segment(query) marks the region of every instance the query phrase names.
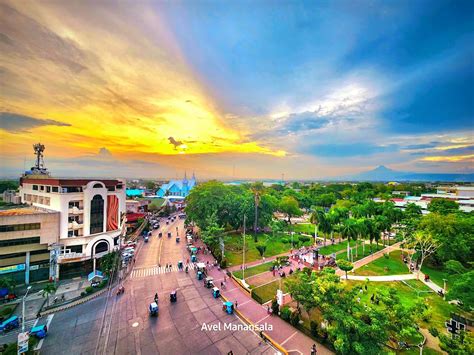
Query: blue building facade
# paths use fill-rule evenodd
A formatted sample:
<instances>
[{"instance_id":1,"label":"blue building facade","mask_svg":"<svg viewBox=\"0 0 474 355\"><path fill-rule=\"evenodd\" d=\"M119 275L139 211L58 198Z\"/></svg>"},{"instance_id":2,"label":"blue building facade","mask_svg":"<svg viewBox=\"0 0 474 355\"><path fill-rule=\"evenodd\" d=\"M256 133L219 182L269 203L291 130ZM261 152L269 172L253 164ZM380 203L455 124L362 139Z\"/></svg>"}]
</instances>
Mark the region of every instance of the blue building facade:
<instances>
[{"instance_id":1,"label":"blue building facade","mask_svg":"<svg viewBox=\"0 0 474 355\"><path fill-rule=\"evenodd\" d=\"M185 173L185 176L183 180L171 180L168 184L163 184L157 192L157 196L159 197L174 196L187 197L192 189L196 184L196 180L194 174L193 174L192 178L188 180Z\"/></svg>"}]
</instances>

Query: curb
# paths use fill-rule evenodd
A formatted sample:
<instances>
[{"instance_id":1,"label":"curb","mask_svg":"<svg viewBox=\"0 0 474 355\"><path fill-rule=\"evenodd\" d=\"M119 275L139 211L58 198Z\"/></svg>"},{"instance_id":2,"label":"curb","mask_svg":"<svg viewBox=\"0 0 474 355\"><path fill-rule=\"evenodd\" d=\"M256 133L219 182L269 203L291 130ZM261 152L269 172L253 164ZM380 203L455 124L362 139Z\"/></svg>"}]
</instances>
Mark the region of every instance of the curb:
<instances>
[{"instance_id":1,"label":"curb","mask_svg":"<svg viewBox=\"0 0 474 355\"><path fill-rule=\"evenodd\" d=\"M261 331L260 335L264 340L268 340L271 344L283 354L288 355L288 351L282 346L278 343L265 332ZM240 310L236 309L234 309L235 314L239 316L242 319L248 324L254 326L255 324L244 315L243 314ZM221 294L221 298L225 301L230 301L225 296Z\"/></svg>"},{"instance_id":2,"label":"curb","mask_svg":"<svg viewBox=\"0 0 474 355\"><path fill-rule=\"evenodd\" d=\"M105 288L101 290L100 290L89 296L83 298L62 306L57 306L59 307L49 309L41 313L42 316L44 316L58 312L66 310L91 300L101 295L106 292L109 288Z\"/></svg>"}]
</instances>

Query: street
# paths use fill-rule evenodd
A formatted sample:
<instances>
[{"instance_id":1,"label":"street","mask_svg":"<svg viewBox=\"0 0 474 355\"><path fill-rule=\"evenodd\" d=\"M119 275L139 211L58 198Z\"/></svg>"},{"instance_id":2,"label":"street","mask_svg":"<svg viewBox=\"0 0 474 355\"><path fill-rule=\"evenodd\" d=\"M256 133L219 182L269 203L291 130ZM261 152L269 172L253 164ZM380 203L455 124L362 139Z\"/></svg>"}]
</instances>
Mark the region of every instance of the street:
<instances>
[{"instance_id":1,"label":"street","mask_svg":"<svg viewBox=\"0 0 474 355\"><path fill-rule=\"evenodd\" d=\"M49 333L42 346L41 353L50 354L137 354L226 354L231 351L235 354L274 354L275 350L267 344L262 342L258 334L249 330L201 330L202 324L243 324L237 316L223 313L221 300L213 298L210 290L202 286L202 281L198 281L194 270L190 269L188 274L177 269L177 261L182 260L185 264L190 255L186 249L184 221L177 218L175 222L168 225L162 223L159 230L153 230L153 235L148 243L140 241L133 269L124 283L125 291L123 295L117 296L114 288L110 294L106 294L88 302L56 314L49 328ZM152 302L156 291L159 296L159 317L150 317L147 306ZM172 290L177 290L178 299L176 303L170 303L169 294ZM177 226L181 242L175 242ZM168 272L164 267L167 263L173 266ZM172 233L172 238L167 237L168 231ZM162 232L163 237L158 238L158 232Z\"/></svg>"}]
</instances>

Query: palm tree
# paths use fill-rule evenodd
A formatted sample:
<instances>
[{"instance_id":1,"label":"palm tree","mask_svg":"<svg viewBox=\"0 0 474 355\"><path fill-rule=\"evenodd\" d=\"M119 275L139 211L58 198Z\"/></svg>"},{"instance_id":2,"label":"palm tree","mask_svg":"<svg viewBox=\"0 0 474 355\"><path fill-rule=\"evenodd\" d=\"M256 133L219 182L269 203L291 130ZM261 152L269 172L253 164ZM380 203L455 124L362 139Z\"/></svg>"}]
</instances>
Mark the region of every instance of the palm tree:
<instances>
[{"instance_id":1,"label":"palm tree","mask_svg":"<svg viewBox=\"0 0 474 355\"><path fill-rule=\"evenodd\" d=\"M316 239L319 229L323 223L324 225L325 223L325 216L324 209L320 207L317 207L313 209L313 210L310 217L310 222L314 224L315 224L315 241L316 243ZM324 245L326 245L326 237L324 240Z\"/></svg>"},{"instance_id":2,"label":"palm tree","mask_svg":"<svg viewBox=\"0 0 474 355\"><path fill-rule=\"evenodd\" d=\"M53 282L52 284L51 282L47 284L46 284L42 291L42 296L46 298L47 298L47 304L49 307L49 299L50 295L54 293L56 291L56 287Z\"/></svg>"},{"instance_id":3,"label":"palm tree","mask_svg":"<svg viewBox=\"0 0 474 355\"><path fill-rule=\"evenodd\" d=\"M261 182L256 182L252 184L250 188L254 196L254 206L255 210L254 227L254 240L256 243L258 239L257 235L258 219L258 209L260 205L261 197L261 195L264 189L263 183Z\"/></svg>"},{"instance_id":4,"label":"palm tree","mask_svg":"<svg viewBox=\"0 0 474 355\"><path fill-rule=\"evenodd\" d=\"M326 213L324 216L323 223L320 224L318 228L324 235L324 246L326 246L326 243L327 237L330 233L332 238L333 230L333 225L331 220L329 216L330 215Z\"/></svg>"},{"instance_id":5,"label":"palm tree","mask_svg":"<svg viewBox=\"0 0 474 355\"><path fill-rule=\"evenodd\" d=\"M342 225L341 232L342 237L347 238L347 260L349 260L350 256L350 240L356 240L357 238L357 229L356 224L354 219L349 218L344 221Z\"/></svg>"},{"instance_id":6,"label":"palm tree","mask_svg":"<svg viewBox=\"0 0 474 355\"><path fill-rule=\"evenodd\" d=\"M363 243L363 255L365 255L365 237L367 234L367 230L366 219L362 218L360 218L356 220L356 229L358 236L356 244L356 259L358 256L358 240L362 239L363 240L362 245Z\"/></svg>"}]
</instances>

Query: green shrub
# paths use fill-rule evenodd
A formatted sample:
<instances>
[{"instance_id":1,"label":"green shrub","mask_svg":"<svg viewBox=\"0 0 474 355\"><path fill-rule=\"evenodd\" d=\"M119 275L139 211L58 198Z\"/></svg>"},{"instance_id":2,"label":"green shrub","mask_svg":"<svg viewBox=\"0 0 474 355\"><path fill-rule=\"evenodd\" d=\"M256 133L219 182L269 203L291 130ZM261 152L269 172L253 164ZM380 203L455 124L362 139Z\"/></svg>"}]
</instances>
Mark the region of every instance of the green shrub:
<instances>
[{"instance_id":1,"label":"green shrub","mask_svg":"<svg viewBox=\"0 0 474 355\"><path fill-rule=\"evenodd\" d=\"M220 267L223 269L225 269L227 266L227 259L225 258L223 258L220 263Z\"/></svg>"},{"instance_id":2,"label":"green shrub","mask_svg":"<svg viewBox=\"0 0 474 355\"><path fill-rule=\"evenodd\" d=\"M315 336L315 338L318 334L318 325L315 321L311 321L310 324L310 329L311 335Z\"/></svg>"},{"instance_id":3,"label":"green shrub","mask_svg":"<svg viewBox=\"0 0 474 355\"><path fill-rule=\"evenodd\" d=\"M279 310L279 306L276 298L275 297L272 301L271 307L273 314L278 314Z\"/></svg>"},{"instance_id":4,"label":"green shrub","mask_svg":"<svg viewBox=\"0 0 474 355\"><path fill-rule=\"evenodd\" d=\"M92 286L89 286L85 288L85 292L88 294L92 293L94 290Z\"/></svg>"},{"instance_id":5,"label":"green shrub","mask_svg":"<svg viewBox=\"0 0 474 355\"><path fill-rule=\"evenodd\" d=\"M5 317L9 315L13 312L13 308L11 307L5 307L0 310L0 316L1 316Z\"/></svg>"},{"instance_id":6,"label":"green shrub","mask_svg":"<svg viewBox=\"0 0 474 355\"><path fill-rule=\"evenodd\" d=\"M298 237L299 241L303 243L305 243L309 241L310 239L310 237L302 235Z\"/></svg>"},{"instance_id":7,"label":"green shrub","mask_svg":"<svg viewBox=\"0 0 474 355\"><path fill-rule=\"evenodd\" d=\"M82 291L80 295L82 297L84 297L86 294L86 292Z\"/></svg>"},{"instance_id":8,"label":"green shrub","mask_svg":"<svg viewBox=\"0 0 474 355\"><path fill-rule=\"evenodd\" d=\"M290 311L289 307L286 306L281 309L281 318L286 321L290 321L291 313L291 309Z\"/></svg>"},{"instance_id":9,"label":"green shrub","mask_svg":"<svg viewBox=\"0 0 474 355\"><path fill-rule=\"evenodd\" d=\"M280 241L285 244L291 243L289 242L291 241L287 238L281 238Z\"/></svg>"},{"instance_id":10,"label":"green shrub","mask_svg":"<svg viewBox=\"0 0 474 355\"><path fill-rule=\"evenodd\" d=\"M429 330L430 334L434 336L434 337L438 337L439 333L439 330L438 329L434 327L431 327L427 330Z\"/></svg>"},{"instance_id":11,"label":"green shrub","mask_svg":"<svg viewBox=\"0 0 474 355\"><path fill-rule=\"evenodd\" d=\"M100 289L104 288L107 284L107 282L108 281L104 280L99 284L98 288Z\"/></svg>"},{"instance_id":12,"label":"green shrub","mask_svg":"<svg viewBox=\"0 0 474 355\"><path fill-rule=\"evenodd\" d=\"M299 314L296 310L295 312L291 313L290 319L290 323L294 326L298 325L300 318Z\"/></svg>"},{"instance_id":13,"label":"green shrub","mask_svg":"<svg viewBox=\"0 0 474 355\"><path fill-rule=\"evenodd\" d=\"M256 300L259 304L263 304L263 302L260 296L255 292L251 292L251 297Z\"/></svg>"}]
</instances>

